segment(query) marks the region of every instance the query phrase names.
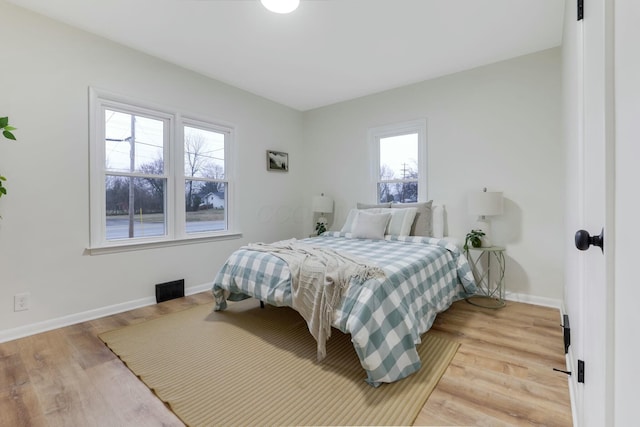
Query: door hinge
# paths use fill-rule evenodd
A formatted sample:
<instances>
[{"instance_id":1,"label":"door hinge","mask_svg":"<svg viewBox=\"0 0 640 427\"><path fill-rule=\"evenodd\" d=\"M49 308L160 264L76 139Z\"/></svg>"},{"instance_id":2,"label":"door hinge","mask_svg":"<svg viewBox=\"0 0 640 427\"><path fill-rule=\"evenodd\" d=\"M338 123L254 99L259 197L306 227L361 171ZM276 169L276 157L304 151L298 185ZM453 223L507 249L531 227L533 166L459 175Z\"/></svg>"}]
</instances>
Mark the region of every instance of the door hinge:
<instances>
[{"instance_id":1,"label":"door hinge","mask_svg":"<svg viewBox=\"0 0 640 427\"><path fill-rule=\"evenodd\" d=\"M579 21L583 19L584 15L584 0L577 0L577 20Z\"/></svg>"},{"instance_id":2,"label":"door hinge","mask_svg":"<svg viewBox=\"0 0 640 427\"><path fill-rule=\"evenodd\" d=\"M578 360L578 375L577 375L579 384L580 383L584 383L585 382L584 378L585 372L585 362L581 360Z\"/></svg>"},{"instance_id":3,"label":"door hinge","mask_svg":"<svg viewBox=\"0 0 640 427\"><path fill-rule=\"evenodd\" d=\"M570 334L570 327L569 318L567 314L563 314L563 325L561 325L563 329L563 334L564 344L565 354L569 353L568 352L569 347L571 343Z\"/></svg>"}]
</instances>

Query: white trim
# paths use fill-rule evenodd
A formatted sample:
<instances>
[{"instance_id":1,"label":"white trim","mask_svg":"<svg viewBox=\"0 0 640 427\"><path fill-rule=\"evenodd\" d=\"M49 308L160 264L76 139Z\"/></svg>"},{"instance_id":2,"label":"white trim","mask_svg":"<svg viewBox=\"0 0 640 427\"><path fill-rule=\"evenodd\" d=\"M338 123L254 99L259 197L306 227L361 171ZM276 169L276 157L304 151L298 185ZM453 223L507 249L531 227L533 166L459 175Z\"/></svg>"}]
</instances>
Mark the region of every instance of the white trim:
<instances>
[{"instance_id":1,"label":"white trim","mask_svg":"<svg viewBox=\"0 0 640 427\"><path fill-rule=\"evenodd\" d=\"M368 141L370 161L370 178L374 196L372 200L378 202L378 188L380 168L379 147L379 142L381 138L397 136L406 134L415 133L418 135L418 202L424 202L428 201L427 189L428 185L427 179L428 175L427 136L427 122L426 118L369 128L368 133Z\"/></svg>"},{"instance_id":2,"label":"white trim","mask_svg":"<svg viewBox=\"0 0 640 427\"><path fill-rule=\"evenodd\" d=\"M228 212L235 212L234 205L234 200L230 193L233 186L233 169L232 165L233 157L231 153L231 149L234 145L234 136L235 130L233 127L202 120L184 115L178 118L179 125L177 130L179 136L176 141L180 141L180 144L175 144L176 148L176 156L180 156L183 160L175 164L177 168L174 175L183 177L180 179L176 179L176 190L175 194L178 201L175 204L176 211L175 218L182 224L186 224L186 213L184 209L185 202L184 187L186 180L190 180L207 182L219 182L225 184L225 206L224 215L225 230L233 230L231 218ZM224 141L223 145L224 155L224 179L216 179L187 176L184 167L184 146L185 142L184 131L185 126L223 135ZM186 238L196 235L193 233L187 233L185 229L176 230L176 238ZM210 235L211 231L206 233Z\"/></svg>"},{"instance_id":3,"label":"white trim","mask_svg":"<svg viewBox=\"0 0 640 427\"><path fill-rule=\"evenodd\" d=\"M31 324L11 329L0 331L0 343L9 341L64 327L131 310L138 308L156 304L155 296L151 296L135 300L99 308L65 316L41 322ZM185 289L185 296L207 291L212 289L213 283L204 283L204 284L193 286Z\"/></svg>"},{"instance_id":4,"label":"white trim","mask_svg":"<svg viewBox=\"0 0 640 427\"><path fill-rule=\"evenodd\" d=\"M542 297L532 295L516 293L505 291L505 299L511 301L530 304L541 306L550 307L559 309L562 313L563 304L561 300L552 298Z\"/></svg>"},{"instance_id":5,"label":"white trim","mask_svg":"<svg viewBox=\"0 0 640 427\"><path fill-rule=\"evenodd\" d=\"M90 241L87 250L90 254L109 253L166 246L170 246L241 237L238 227L234 193L235 187L234 179L235 159L235 126L221 120L204 119L195 114L184 113L177 109L161 106L97 88L89 87L89 155L90 190L89 199ZM106 240L105 176L104 141L104 118L102 111L106 108L115 109L133 114L142 115L162 120L165 126L164 139L164 172L157 178L166 180L165 208L165 220L166 234L161 236L141 237L119 240ZM182 228L186 223L184 208L184 163L184 126L191 126L224 134L226 199L225 210L225 230L194 233L189 234ZM116 173L120 175L138 176L140 173Z\"/></svg>"},{"instance_id":6,"label":"white trim","mask_svg":"<svg viewBox=\"0 0 640 427\"><path fill-rule=\"evenodd\" d=\"M11 329L0 331L0 343L9 341L67 326L139 308L156 304L154 295L144 298L103 307L91 310L31 324ZM522 294L506 293L506 299L512 301L527 303L543 306L558 308L560 309L560 322L565 311L561 301L553 299ZM187 296L211 290L214 283L204 283L196 286L189 287L185 289L185 295ZM572 382L569 381L570 386L572 409L572 413L575 414L574 401L574 392L572 388ZM569 361L574 359L567 357L567 370L573 371ZM571 355L571 346L568 354Z\"/></svg>"},{"instance_id":7,"label":"white trim","mask_svg":"<svg viewBox=\"0 0 640 427\"><path fill-rule=\"evenodd\" d=\"M163 247L179 246L182 245L204 243L214 241L237 239L242 237L242 233L234 232L221 232L215 235L205 234L198 236L189 237L167 240L157 240L128 242L124 241L121 243L86 248L88 255L97 255L115 253Z\"/></svg>"}]
</instances>

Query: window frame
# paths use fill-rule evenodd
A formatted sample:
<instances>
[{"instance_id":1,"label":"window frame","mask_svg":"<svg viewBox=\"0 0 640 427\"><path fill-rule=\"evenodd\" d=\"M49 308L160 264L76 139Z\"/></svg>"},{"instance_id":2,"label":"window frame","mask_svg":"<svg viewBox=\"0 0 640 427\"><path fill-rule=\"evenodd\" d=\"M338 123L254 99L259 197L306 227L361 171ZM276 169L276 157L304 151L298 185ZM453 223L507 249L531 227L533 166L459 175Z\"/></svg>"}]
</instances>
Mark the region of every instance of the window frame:
<instances>
[{"instance_id":1,"label":"window frame","mask_svg":"<svg viewBox=\"0 0 640 427\"><path fill-rule=\"evenodd\" d=\"M428 173L427 138L427 123L426 119L418 119L414 120L370 128L368 132L368 136L370 151L370 174L373 191L373 200L379 204L379 196L378 185L382 183L407 182L413 182L413 179L409 180L398 179L390 180L381 180L380 173L380 139L405 135L410 134L417 134L418 138L418 202L424 202L428 201L427 181Z\"/></svg>"},{"instance_id":2,"label":"window frame","mask_svg":"<svg viewBox=\"0 0 640 427\"><path fill-rule=\"evenodd\" d=\"M242 237L236 229L233 189L234 164L233 160L235 128L231 125L198 117L94 88L89 88L89 174L90 178L89 193L89 202L90 240L88 250L91 255L193 243ZM106 240L106 193L105 176L115 174L105 168L105 124L104 113L105 109L143 116L164 121L163 174L156 177L166 179L165 198L165 235L159 236L137 237L113 240ZM184 153L184 126L192 126L225 134L225 162L226 201L225 208L226 226L224 230L187 233L186 228L185 196ZM128 173L115 173L124 176L135 176Z\"/></svg>"},{"instance_id":3,"label":"window frame","mask_svg":"<svg viewBox=\"0 0 640 427\"><path fill-rule=\"evenodd\" d=\"M180 132L181 154L180 168L175 173L182 176L182 191L176 191L177 198L176 207L180 206L184 207L186 202L184 190L185 181L190 180L206 182L221 182L226 184L225 193L225 221L226 227L225 231L231 229L232 216L230 216L228 207L231 203L232 194L231 190L232 162L232 156L231 151L233 136L232 128L192 118L185 117L181 120L179 132ZM185 140L184 127L190 127L202 130L219 133L224 135L224 179L217 179L187 176L184 167L184 146ZM184 225L181 229L185 236L191 237L195 237L212 233L221 233L214 231L206 232L188 233L186 230L186 213L185 209L180 209L180 212L175 214L177 218Z\"/></svg>"}]
</instances>

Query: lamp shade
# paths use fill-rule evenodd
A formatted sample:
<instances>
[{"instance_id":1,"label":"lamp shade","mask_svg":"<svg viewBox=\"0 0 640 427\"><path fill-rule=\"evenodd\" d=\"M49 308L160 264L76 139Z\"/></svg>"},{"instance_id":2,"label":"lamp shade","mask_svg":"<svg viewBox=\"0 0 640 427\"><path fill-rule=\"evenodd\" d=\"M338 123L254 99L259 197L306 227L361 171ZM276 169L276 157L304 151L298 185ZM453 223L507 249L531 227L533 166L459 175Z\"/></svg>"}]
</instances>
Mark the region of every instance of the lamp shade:
<instances>
[{"instance_id":1,"label":"lamp shade","mask_svg":"<svg viewBox=\"0 0 640 427\"><path fill-rule=\"evenodd\" d=\"M299 6L300 0L261 0L261 2L265 8L272 12L284 14L289 13L295 10Z\"/></svg>"},{"instance_id":2,"label":"lamp shade","mask_svg":"<svg viewBox=\"0 0 640 427\"><path fill-rule=\"evenodd\" d=\"M323 195L318 196L314 196L312 203L312 208L314 212L327 213L331 213L333 210L333 199Z\"/></svg>"},{"instance_id":3,"label":"lamp shade","mask_svg":"<svg viewBox=\"0 0 640 427\"><path fill-rule=\"evenodd\" d=\"M479 191L470 193L468 199L468 210L470 215L485 216L501 215L503 212L503 192L495 192Z\"/></svg>"}]
</instances>

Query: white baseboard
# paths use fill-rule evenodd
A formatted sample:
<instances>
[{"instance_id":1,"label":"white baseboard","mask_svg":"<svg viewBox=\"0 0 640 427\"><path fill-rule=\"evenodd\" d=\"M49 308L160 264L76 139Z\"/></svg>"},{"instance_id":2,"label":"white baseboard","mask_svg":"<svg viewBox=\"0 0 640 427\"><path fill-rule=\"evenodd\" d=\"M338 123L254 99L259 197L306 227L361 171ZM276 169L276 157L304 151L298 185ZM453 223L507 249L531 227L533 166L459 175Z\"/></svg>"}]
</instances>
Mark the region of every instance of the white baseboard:
<instances>
[{"instance_id":1,"label":"white baseboard","mask_svg":"<svg viewBox=\"0 0 640 427\"><path fill-rule=\"evenodd\" d=\"M0 331L0 343L71 325L87 321L154 304L156 303L155 297L151 296L135 300L87 311L66 316L2 331ZM562 310L562 301L554 299L507 292L505 296L507 300L557 308ZM185 289L185 295L190 295L211 290L213 283L204 283L204 284L193 286Z\"/></svg>"},{"instance_id":2,"label":"white baseboard","mask_svg":"<svg viewBox=\"0 0 640 427\"><path fill-rule=\"evenodd\" d=\"M11 329L0 331L0 343L1 343L71 325L123 312L150 305L156 304L155 296L152 296L87 311L27 325ZM212 282L190 287L185 289L185 295L191 295L212 289Z\"/></svg>"},{"instance_id":3,"label":"white baseboard","mask_svg":"<svg viewBox=\"0 0 640 427\"><path fill-rule=\"evenodd\" d=\"M206 283L199 285L190 287L185 289L185 295L187 296L207 291L211 291L213 286L213 283Z\"/></svg>"},{"instance_id":4,"label":"white baseboard","mask_svg":"<svg viewBox=\"0 0 640 427\"><path fill-rule=\"evenodd\" d=\"M556 308L562 311L563 304L561 300L551 298L535 296L526 294L513 293L506 291L505 294L505 299L511 301L525 303L542 306Z\"/></svg>"}]
</instances>

